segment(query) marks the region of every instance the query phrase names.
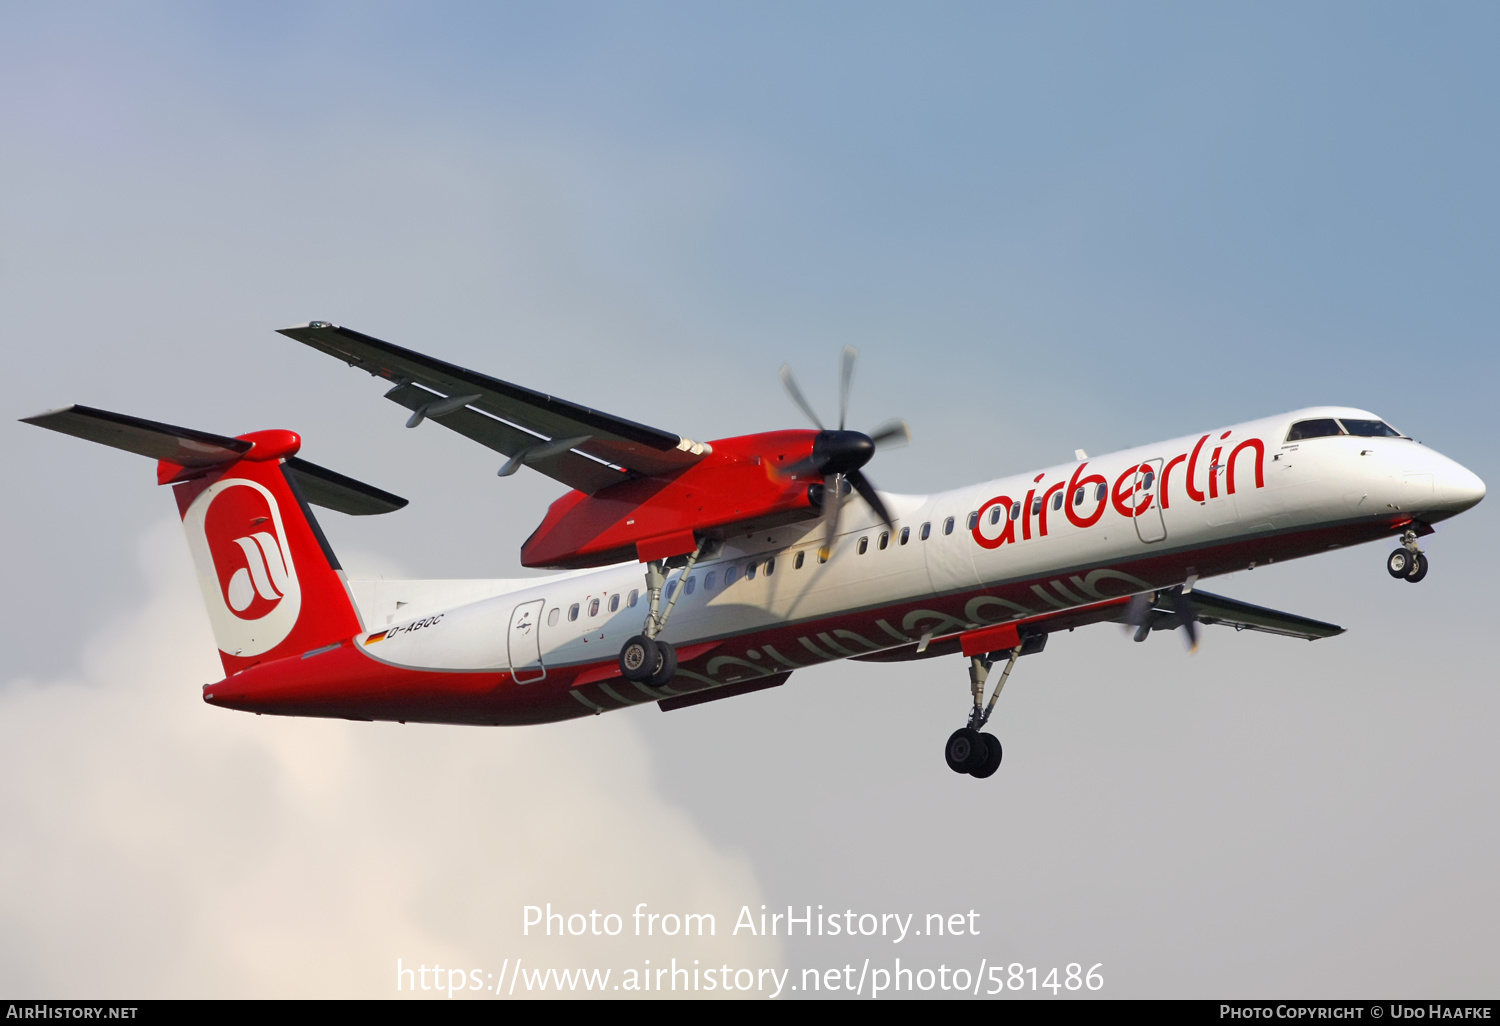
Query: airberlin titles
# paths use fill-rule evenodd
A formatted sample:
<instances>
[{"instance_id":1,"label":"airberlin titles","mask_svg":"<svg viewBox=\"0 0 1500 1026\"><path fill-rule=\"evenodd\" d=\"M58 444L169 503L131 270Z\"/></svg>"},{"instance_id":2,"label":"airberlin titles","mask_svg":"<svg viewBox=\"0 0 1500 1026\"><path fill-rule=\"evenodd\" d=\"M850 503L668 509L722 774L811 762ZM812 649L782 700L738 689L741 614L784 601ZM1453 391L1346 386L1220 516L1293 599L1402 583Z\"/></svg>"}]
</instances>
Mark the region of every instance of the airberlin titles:
<instances>
[{"instance_id":1,"label":"airberlin titles","mask_svg":"<svg viewBox=\"0 0 1500 1026\"><path fill-rule=\"evenodd\" d=\"M975 541L984 549L996 549L1005 543L1016 543L1016 525L1020 523L1021 541L1033 538L1033 518L1038 538L1048 536L1048 512L1057 512L1055 498L1061 493L1061 510L1075 527L1086 529L1098 523L1111 503L1121 516L1133 519L1147 512L1159 493L1161 510L1170 509L1173 471L1185 461L1187 465L1181 476L1182 487L1189 500L1200 503L1219 496L1219 478L1223 475L1225 495L1236 494L1236 459L1246 452L1253 452L1254 488L1264 488L1264 441L1252 436L1231 447L1228 457L1220 461L1233 430L1223 431L1209 458L1206 491L1196 486L1200 458L1211 434L1202 435L1189 453L1182 453L1164 462L1158 483L1150 479L1156 472L1151 461L1131 464L1116 477L1112 489L1104 474L1086 473L1091 461L1081 460L1069 479L1041 488L1047 473L1036 474L1033 484L1019 503L1009 495L997 495L981 505L970 530ZM997 507L1003 510L1000 535L990 538L983 533L987 515ZM1081 512L1093 505L1090 513Z\"/></svg>"}]
</instances>

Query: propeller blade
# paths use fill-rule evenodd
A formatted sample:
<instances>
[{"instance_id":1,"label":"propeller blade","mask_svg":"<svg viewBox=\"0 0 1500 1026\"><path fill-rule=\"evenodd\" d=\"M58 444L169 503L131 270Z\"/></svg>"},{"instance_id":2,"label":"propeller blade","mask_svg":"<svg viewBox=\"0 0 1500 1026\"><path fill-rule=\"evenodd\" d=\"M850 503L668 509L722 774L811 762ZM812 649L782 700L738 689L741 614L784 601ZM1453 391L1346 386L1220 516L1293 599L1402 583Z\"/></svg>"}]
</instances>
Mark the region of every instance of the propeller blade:
<instances>
[{"instance_id":1,"label":"propeller blade","mask_svg":"<svg viewBox=\"0 0 1500 1026\"><path fill-rule=\"evenodd\" d=\"M818 417L798 386L789 365L783 364L779 372L779 377L785 389L794 402L813 423L817 427L821 430L826 430Z\"/></svg>"},{"instance_id":2,"label":"propeller blade","mask_svg":"<svg viewBox=\"0 0 1500 1026\"><path fill-rule=\"evenodd\" d=\"M838 524L843 498L843 475L836 474L824 479L823 508L824 542L820 552L821 559L825 561L830 558L833 544L838 532Z\"/></svg>"},{"instance_id":3,"label":"propeller blade","mask_svg":"<svg viewBox=\"0 0 1500 1026\"><path fill-rule=\"evenodd\" d=\"M848 475L848 479L854 488L877 515L889 527L894 529L893 520L873 485L861 471L856 470Z\"/></svg>"},{"instance_id":4,"label":"propeller blade","mask_svg":"<svg viewBox=\"0 0 1500 1026\"><path fill-rule=\"evenodd\" d=\"M841 352L839 416L839 430L845 430L848 405L858 354L856 347L846 345Z\"/></svg>"},{"instance_id":5,"label":"propeller blade","mask_svg":"<svg viewBox=\"0 0 1500 1026\"><path fill-rule=\"evenodd\" d=\"M775 469L775 473L783 477L799 477L812 475L820 472L823 459L817 456L810 456L792 464Z\"/></svg>"},{"instance_id":6,"label":"propeller blade","mask_svg":"<svg viewBox=\"0 0 1500 1026\"><path fill-rule=\"evenodd\" d=\"M903 445L911 442L911 434L907 423L900 419L894 419L882 423L869 435L877 447L889 445Z\"/></svg>"},{"instance_id":7,"label":"propeller blade","mask_svg":"<svg viewBox=\"0 0 1500 1026\"><path fill-rule=\"evenodd\" d=\"M1190 654L1197 652L1199 645L1198 611L1196 604L1185 591L1178 589L1173 596L1173 603L1178 624L1184 631Z\"/></svg>"},{"instance_id":8,"label":"propeller blade","mask_svg":"<svg viewBox=\"0 0 1500 1026\"><path fill-rule=\"evenodd\" d=\"M1151 621L1155 595L1148 593L1142 593L1132 597L1127 605L1124 617L1127 632L1131 626L1135 628L1134 637L1135 642L1144 642L1151 632Z\"/></svg>"}]
</instances>

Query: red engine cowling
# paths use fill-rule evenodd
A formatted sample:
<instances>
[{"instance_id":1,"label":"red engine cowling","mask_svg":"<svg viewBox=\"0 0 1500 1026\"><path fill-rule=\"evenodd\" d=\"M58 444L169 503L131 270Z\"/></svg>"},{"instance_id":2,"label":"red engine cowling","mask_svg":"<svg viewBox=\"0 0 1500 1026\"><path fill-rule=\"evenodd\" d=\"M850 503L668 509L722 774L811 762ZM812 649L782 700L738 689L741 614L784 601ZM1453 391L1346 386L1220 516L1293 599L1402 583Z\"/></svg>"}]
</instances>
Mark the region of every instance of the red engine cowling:
<instances>
[{"instance_id":1,"label":"red engine cowling","mask_svg":"<svg viewBox=\"0 0 1500 1026\"><path fill-rule=\"evenodd\" d=\"M526 567L570 569L598 566L635 559L660 559L693 552L697 536L747 532L816 517L819 512L809 495L809 486L823 480L816 470L796 477L780 471L810 456L817 433L808 429L757 434L713 441L709 456L673 476L652 476L633 479L589 495L575 490L554 501L542 523L521 547L521 561Z\"/></svg>"}]
</instances>

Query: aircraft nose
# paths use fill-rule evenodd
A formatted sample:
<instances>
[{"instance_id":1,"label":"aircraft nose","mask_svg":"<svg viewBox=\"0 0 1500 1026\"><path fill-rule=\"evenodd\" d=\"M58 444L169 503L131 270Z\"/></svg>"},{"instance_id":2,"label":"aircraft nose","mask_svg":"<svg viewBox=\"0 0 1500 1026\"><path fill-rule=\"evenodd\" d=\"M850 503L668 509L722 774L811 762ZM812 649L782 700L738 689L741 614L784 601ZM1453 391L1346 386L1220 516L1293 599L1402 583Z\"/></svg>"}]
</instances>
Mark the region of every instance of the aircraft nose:
<instances>
[{"instance_id":1,"label":"aircraft nose","mask_svg":"<svg viewBox=\"0 0 1500 1026\"><path fill-rule=\"evenodd\" d=\"M1441 478L1441 498L1446 505L1451 505L1458 513L1476 505L1485 497L1486 488L1484 483L1475 473L1454 462L1452 466Z\"/></svg>"}]
</instances>

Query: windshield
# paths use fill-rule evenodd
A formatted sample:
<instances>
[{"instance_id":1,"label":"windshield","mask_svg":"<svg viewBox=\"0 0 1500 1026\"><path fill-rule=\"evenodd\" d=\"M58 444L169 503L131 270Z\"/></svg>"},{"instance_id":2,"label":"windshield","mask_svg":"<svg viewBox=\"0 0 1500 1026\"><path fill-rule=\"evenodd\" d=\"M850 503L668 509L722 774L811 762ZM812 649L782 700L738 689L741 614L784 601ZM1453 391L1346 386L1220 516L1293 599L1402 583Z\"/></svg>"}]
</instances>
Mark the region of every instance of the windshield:
<instances>
[{"instance_id":1,"label":"windshield","mask_svg":"<svg viewBox=\"0 0 1500 1026\"><path fill-rule=\"evenodd\" d=\"M1358 420L1346 418L1342 418L1342 424L1350 435L1365 437L1403 437L1400 433L1381 420Z\"/></svg>"},{"instance_id":2,"label":"windshield","mask_svg":"<svg viewBox=\"0 0 1500 1026\"><path fill-rule=\"evenodd\" d=\"M1361 437L1382 437L1405 438L1402 434L1380 420L1341 418L1319 418L1294 423L1287 436L1287 442L1319 437L1346 435Z\"/></svg>"},{"instance_id":3,"label":"windshield","mask_svg":"<svg viewBox=\"0 0 1500 1026\"><path fill-rule=\"evenodd\" d=\"M1293 441L1323 436L1340 435L1344 433L1337 420L1330 418L1326 418L1298 422L1293 425L1287 437L1287 441Z\"/></svg>"}]
</instances>

